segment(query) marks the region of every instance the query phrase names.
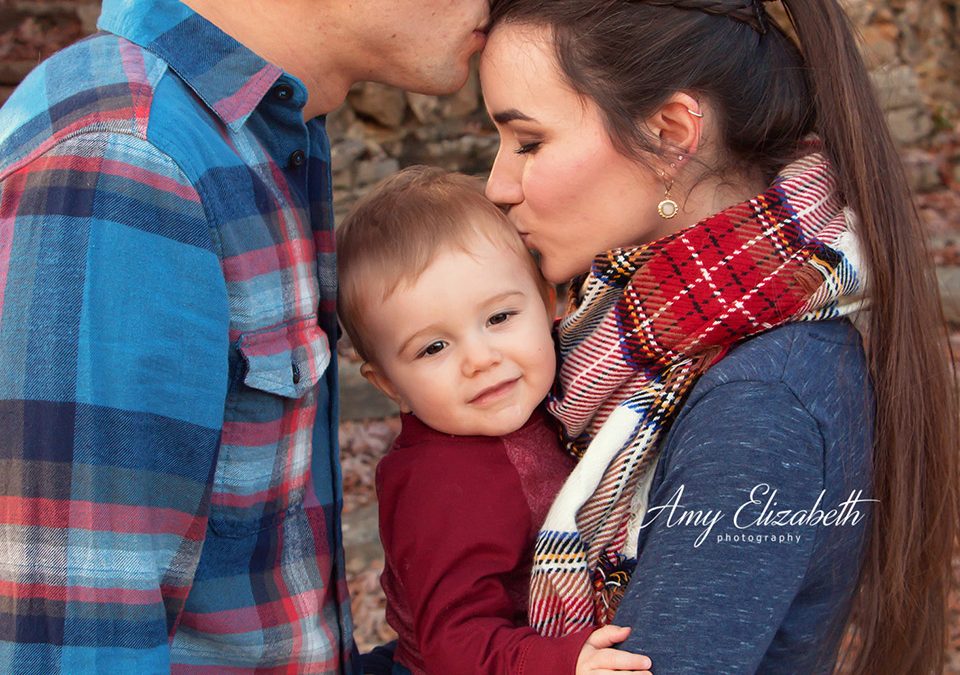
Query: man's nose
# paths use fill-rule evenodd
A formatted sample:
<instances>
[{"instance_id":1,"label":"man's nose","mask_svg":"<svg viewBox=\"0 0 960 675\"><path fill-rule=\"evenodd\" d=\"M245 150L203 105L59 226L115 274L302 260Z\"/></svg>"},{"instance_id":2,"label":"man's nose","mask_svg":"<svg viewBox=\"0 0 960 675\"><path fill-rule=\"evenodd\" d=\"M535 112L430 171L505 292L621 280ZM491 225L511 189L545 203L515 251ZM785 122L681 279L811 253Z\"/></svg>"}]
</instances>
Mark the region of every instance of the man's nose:
<instances>
[{"instance_id":1,"label":"man's nose","mask_svg":"<svg viewBox=\"0 0 960 675\"><path fill-rule=\"evenodd\" d=\"M501 144L485 188L487 198L502 207L510 207L523 201L523 194L520 179L521 164L509 149L505 150Z\"/></svg>"}]
</instances>

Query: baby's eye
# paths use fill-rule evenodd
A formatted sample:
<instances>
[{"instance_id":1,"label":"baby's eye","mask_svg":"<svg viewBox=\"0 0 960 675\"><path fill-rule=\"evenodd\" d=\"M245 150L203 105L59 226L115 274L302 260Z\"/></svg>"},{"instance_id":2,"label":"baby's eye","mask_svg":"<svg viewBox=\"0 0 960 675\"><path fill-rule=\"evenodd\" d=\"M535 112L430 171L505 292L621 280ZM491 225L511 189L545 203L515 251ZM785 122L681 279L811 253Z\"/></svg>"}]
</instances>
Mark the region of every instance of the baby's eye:
<instances>
[{"instance_id":1,"label":"baby's eye","mask_svg":"<svg viewBox=\"0 0 960 675\"><path fill-rule=\"evenodd\" d=\"M495 325L500 324L506 322L509 318L515 314L515 312L501 312L491 316L488 320L489 325Z\"/></svg>"},{"instance_id":2,"label":"baby's eye","mask_svg":"<svg viewBox=\"0 0 960 675\"><path fill-rule=\"evenodd\" d=\"M427 346L421 351L420 356L430 356L434 355L438 353L444 349L446 345L443 341L435 341Z\"/></svg>"}]
</instances>

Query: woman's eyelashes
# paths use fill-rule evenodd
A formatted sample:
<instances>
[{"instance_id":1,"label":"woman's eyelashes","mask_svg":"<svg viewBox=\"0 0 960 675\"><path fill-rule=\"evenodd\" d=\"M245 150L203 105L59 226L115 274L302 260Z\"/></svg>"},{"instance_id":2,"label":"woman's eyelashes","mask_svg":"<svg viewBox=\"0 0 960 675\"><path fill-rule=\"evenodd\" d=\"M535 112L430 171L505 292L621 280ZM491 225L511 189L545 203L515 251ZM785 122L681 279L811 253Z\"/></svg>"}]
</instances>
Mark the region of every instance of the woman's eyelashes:
<instances>
[{"instance_id":1,"label":"woman's eyelashes","mask_svg":"<svg viewBox=\"0 0 960 675\"><path fill-rule=\"evenodd\" d=\"M541 146L542 142L540 141L533 141L525 143L521 143L515 151L516 154L528 154L535 153L537 149Z\"/></svg>"}]
</instances>

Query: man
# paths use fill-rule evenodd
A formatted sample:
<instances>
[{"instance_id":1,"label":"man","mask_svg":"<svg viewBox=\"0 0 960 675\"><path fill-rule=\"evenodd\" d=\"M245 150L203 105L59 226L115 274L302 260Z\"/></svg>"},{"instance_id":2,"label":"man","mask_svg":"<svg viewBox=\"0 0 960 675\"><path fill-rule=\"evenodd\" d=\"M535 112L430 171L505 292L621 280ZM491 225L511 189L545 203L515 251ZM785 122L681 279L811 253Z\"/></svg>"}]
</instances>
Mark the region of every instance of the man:
<instances>
[{"instance_id":1,"label":"man","mask_svg":"<svg viewBox=\"0 0 960 675\"><path fill-rule=\"evenodd\" d=\"M302 672L356 672L340 532L341 485L336 446L335 281L328 141L321 116L341 103L353 81L374 80L427 93L453 92L466 80L469 56L483 46L487 0L187 0L105 0L99 26L102 32L42 62L0 110L0 668L5 672L127 672L280 670Z\"/></svg>"}]
</instances>

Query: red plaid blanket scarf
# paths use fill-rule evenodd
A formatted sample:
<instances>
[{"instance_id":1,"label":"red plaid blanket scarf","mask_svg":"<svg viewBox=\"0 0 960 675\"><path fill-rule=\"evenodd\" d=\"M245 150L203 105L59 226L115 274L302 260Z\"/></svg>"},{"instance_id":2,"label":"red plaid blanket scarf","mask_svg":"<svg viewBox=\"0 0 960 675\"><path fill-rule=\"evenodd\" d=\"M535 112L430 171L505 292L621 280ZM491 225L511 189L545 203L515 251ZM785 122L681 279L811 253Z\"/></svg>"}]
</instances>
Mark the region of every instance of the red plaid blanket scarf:
<instances>
[{"instance_id":1,"label":"red plaid blanket scarf","mask_svg":"<svg viewBox=\"0 0 960 675\"><path fill-rule=\"evenodd\" d=\"M610 622L630 575L636 554L636 536L643 514L661 437L699 376L741 340L788 322L821 320L854 313L860 308L864 278L849 210L843 207L833 172L823 154L813 153L787 166L766 192L667 237L637 248L613 250L597 258L558 329L561 358L560 391L547 405L561 423L575 453L583 456L551 509L536 542L530 594L530 624L544 636L560 636L588 626Z\"/></svg>"}]
</instances>

